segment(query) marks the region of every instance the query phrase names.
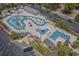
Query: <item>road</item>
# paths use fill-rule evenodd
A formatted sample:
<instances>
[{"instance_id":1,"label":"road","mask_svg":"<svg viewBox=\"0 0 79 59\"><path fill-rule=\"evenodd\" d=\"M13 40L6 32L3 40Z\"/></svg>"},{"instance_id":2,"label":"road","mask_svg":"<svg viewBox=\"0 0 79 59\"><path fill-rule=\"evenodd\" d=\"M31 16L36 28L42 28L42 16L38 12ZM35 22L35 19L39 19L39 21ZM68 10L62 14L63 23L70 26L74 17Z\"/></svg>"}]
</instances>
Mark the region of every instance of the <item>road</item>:
<instances>
[{"instance_id":1,"label":"road","mask_svg":"<svg viewBox=\"0 0 79 59\"><path fill-rule=\"evenodd\" d=\"M4 30L0 30L0 55L5 56L34 56L39 55L34 51L25 53L18 48L14 43L10 42L10 39L8 35Z\"/></svg>"},{"instance_id":2,"label":"road","mask_svg":"<svg viewBox=\"0 0 79 59\"><path fill-rule=\"evenodd\" d=\"M14 44L10 42L8 35L4 30L2 30L0 31L0 42L2 43L0 45L3 46L2 50L4 53L1 54L1 55L9 55L10 56L11 55L11 56L18 56L18 55L20 56L20 55L24 55L22 53L18 51L18 50ZM9 51L6 53L7 50ZM6 50L4 51L4 50ZM6 53L6 54L5 53Z\"/></svg>"}]
</instances>

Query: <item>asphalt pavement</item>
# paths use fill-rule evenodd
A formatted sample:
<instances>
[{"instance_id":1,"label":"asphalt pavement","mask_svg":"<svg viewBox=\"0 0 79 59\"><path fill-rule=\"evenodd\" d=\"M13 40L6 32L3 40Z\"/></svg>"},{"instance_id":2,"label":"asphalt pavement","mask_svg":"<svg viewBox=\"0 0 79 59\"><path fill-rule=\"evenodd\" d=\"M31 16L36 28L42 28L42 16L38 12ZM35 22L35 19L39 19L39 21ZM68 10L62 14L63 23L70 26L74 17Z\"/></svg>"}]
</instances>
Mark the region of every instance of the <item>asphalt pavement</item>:
<instances>
[{"instance_id":1,"label":"asphalt pavement","mask_svg":"<svg viewBox=\"0 0 79 59\"><path fill-rule=\"evenodd\" d=\"M10 41L10 38L7 32L3 30L0 30L0 55L3 56L35 56L40 55L34 50L29 52L25 52L25 54L21 49L17 48L19 47L17 46L13 43Z\"/></svg>"}]
</instances>

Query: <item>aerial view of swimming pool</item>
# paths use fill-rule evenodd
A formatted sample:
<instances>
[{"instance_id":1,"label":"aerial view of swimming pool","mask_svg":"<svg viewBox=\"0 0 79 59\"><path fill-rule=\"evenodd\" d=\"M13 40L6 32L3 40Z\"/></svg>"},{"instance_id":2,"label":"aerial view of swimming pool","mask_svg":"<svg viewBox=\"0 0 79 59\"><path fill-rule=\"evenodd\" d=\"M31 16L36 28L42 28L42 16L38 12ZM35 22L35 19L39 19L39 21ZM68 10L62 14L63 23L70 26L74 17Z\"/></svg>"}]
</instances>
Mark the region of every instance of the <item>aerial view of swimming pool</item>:
<instances>
[{"instance_id":1,"label":"aerial view of swimming pool","mask_svg":"<svg viewBox=\"0 0 79 59\"><path fill-rule=\"evenodd\" d=\"M40 37L43 37L41 38L45 40L47 38L51 40L56 41L56 39L60 37L61 38L63 38L59 40L65 40L63 41L67 40L71 39L71 38L70 34L66 35L66 33L61 32L63 31L60 32L58 28L51 26L50 22L49 24L48 21L42 18L38 17L30 16L19 15L15 15L13 16L12 16L7 19L5 20L7 21L4 20L7 25L9 25L10 29L11 29L16 32L18 33L21 32L20 33L24 32L28 32L27 31L33 35L36 35L38 37L40 36L37 34L43 35ZM58 30L54 32L53 31L53 30ZM19 30L20 30L21 31L19 31ZM32 30L34 31L31 31ZM52 32L53 32L53 33L52 34ZM48 36L48 34L49 34L49 35Z\"/></svg>"},{"instance_id":2,"label":"aerial view of swimming pool","mask_svg":"<svg viewBox=\"0 0 79 59\"><path fill-rule=\"evenodd\" d=\"M40 18L36 18L33 16L28 16L16 15L17 16L10 17L7 21L7 22L9 25L17 30L21 30L25 28L26 27L26 23L25 25L24 20L27 22L29 20L31 20L34 24L34 25L38 26L42 26L46 24L46 21L44 19Z\"/></svg>"},{"instance_id":3,"label":"aerial view of swimming pool","mask_svg":"<svg viewBox=\"0 0 79 59\"><path fill-rule=\"evenodd\" d=\"M37 27L36 32L38 32L43 35L46 34L49 29L47 28L46 28L42 30L38 28Z\"/></svg>"},{"instance_id":4,"label":"aerial view of swimming pool","mask_svg":"<svg viewBox=\"0 0 79 59\"><path fill-rule=\"evenodd\" d=\"M51 39L55 41L58 37L60 37L64 39L65 40L69 40L71 38L69 36L65 35L65 34L58 31L55 31L50 37Z\"/></svg>"},{"instance_id":5,"label":"aerial view of swimming pool","mask_svg":"<svg viewBox=\"0 0 79 59\"><path fill-rule=\"evenodd\" d=\"M24 29L25 25L23 22L24 17L22 16L14 16L12 17L7 20L7 21L9 25L18 30Z\"/></svg>"},{"instance_id":6,"label":"aerial view of swimming pool","mask_svg":"<svg viewBox=\"0 0 79 59\"><path fill-rule=\"evenodd\" d=\"M24 19L29 20L31 20L34 24L38 26L42 26L46 24L47 22L46 23L45 19L41 18L36 18L33 16L29 16ZM36 21L35 22L35 20L36 20Z\"/></svg>"}]
</instances>

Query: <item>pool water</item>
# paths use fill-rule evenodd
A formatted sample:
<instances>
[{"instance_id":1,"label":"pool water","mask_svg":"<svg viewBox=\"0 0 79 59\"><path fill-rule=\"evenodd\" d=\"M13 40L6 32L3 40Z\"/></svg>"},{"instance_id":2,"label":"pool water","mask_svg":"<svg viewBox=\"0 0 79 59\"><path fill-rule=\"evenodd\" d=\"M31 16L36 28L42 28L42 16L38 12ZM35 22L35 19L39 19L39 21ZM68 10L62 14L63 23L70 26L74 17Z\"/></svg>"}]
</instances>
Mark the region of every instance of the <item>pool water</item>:
<instances>
[{"instance_id":1,"label":"pool water","mask_svg":"<svg viewBox=\"0 0 79 59\"><path fill-rule=\"evenodd\" d=\"M45 19L41 18L36 18L33 16L30 16L26 17L26 20L31 20L34 24L38 26L42 26L46 24L47 22L46 23ZM38 23L38 22L42 22L43 23ZM35 22L35 20L36 20L36 21Z\"/></svg>"},{"instance_id":2,"label":"pool water","mask_svg":"<svg viewBox=\"0 0 79 59\"><path fill-rule=\"evenodd\" d=\"M43 35L46 34L49 29L47 28L46 28L42 30L38 28L37 27L36 32L38 32Z\"/></svg>"},{"instance_id":3,"label":"pool water","mask_svg":"<svg viewBox=\"0 0 79 59\"><path fill-rule=\"evenodd\" d=\"M65 34L58 31L55 31L50 37L51 39L55 41L58 37L60 37L64 39L65 40L69 40L71 38L69 36L65 35Z\"/></svg>"},{"instance_id":4,"label":"pool water","mask_svg":"<svg viewBox=\"0 0 79 59\"><path fill-rule=\"evenodd\" d=\"M28 20L30 20L37 26L42 26L46 24L46 21L44 19L40 18L37 18L37 20L34 16L28 16L28 17L20 15L15 15L17 16L10 17L7 21L9 25L17 30L22 30L23 29L24 30L26 26L26 23L25 25L24 21L25 19L27 23ZM36 19L37 21L34 20ZM37 23L40 22L42 23ZM47 31L46 29L45 31ZM42 33L42 32L41 31L41 33Z\"/></svg>"},{"instance_id":5,"label":"pool water","mask_svg":"<svg viewBox=\"0 0 79 59\"><path fill-rule=\"evenodd\" d=\"M17 26L21 26L20 21L20 20L15 18L11 20L13 21L12 22Z\"/></svg>"},{"instance_id":6,"label":"pool water","mask_svg":"<svg viewBox=\"0 0 79 59\"><path fill-rule=\"evenodd\" d=\"M24 17L22 16L14 16L12 17L7 20L8 24L9 24L13 27L18 30L24 29L25 25L23 22Z\"/></svg>"}]
</instances>

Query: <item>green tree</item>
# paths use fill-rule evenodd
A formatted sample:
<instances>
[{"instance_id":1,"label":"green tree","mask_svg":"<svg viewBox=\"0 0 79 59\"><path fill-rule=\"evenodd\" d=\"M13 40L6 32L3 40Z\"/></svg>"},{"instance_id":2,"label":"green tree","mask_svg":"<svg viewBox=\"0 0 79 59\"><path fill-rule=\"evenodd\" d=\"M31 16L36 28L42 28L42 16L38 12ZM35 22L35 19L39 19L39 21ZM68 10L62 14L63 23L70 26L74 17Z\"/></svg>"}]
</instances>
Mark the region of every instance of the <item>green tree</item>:
<instances>
[{"instance_id":1,"label":"green tree","mask_svg":"<svg viewBox=\"0 0 79 59\"><path fill-rule=\"evenodd\" d=\"M10 36L13 40L17 39L18 37L17 33L16 32L12 32Z\"/></svg>"},{"instance_id":2,"label":"green tree","mask_svg":"<svg viewBox=\"0 0 79 59\"><path fill-rule=\"evenodd\" d=\"M64 13L71 13L72 11L73 10L74 10L76 5L72 3L66 3L68 4L64 4Z\"/></svg>"},{"instance_id":3,"label":"green tree","mask_svg":"<svg viewBox=\"0 0 79 59\"><path fill-rule=\"evenodd\" d=\"M79 9L79 3L75 3L75 9Z\"/></svg>"},{"instance_id":4,"label":"green tree","mask_svg":"<svg viewBox=\"0 0 79 59\"><path fill-rule=\"evenodd\" d=\"M71 51L71 49L70 49L68 44L70 43L68 40L62 43L60 42L57 43L57 50L58 52L57 51L58 56L69 56Z\"/></svg>"},{"instance_id":5,"label":"green tree","mask_svg":"<svg viewBox=\"0 0 79 59\"><path fill-rule=\"evenodd\" d=\"M65 46L69 46L70 42L69 40L66 40L64 43Z\"/></svg>"},{"instance_id":6,"label":"green tree","mask_svg":"<svg viewBox=\"0 0 79 59\"><path fill-rule=\"evenodd\" d=\"M78 13L75 17L76 21L79 22L79 15Z\"/></svg>"},{"instance_id":7,"label":"green tree","mask_svg":"<svg viewBox=\"0 0 79 59\"><path fill-rule=\"evenodd\" d=\"M40 3L36 5L38 5L42 7L44 7L51 10L56 10L61 7L60 4L56 3L46 3L40 4Z\"/></svg>"},{"instance_id":8,"label":"green tree","mask_svg":"<svg viewBox=\"0 0 79 59\"><path fill-rule=\"evenodd\" d=\"M62 44L61 42L57 42L57 48L59 48L63 45Z\"/></svg>"},{"instance_id":9,"label":"green tree","mask_svg":"<svg viewBox=\"0 0 79 59\"><path fill-rule=\"evenodd\" d=\"M69 23L65 23L63 20L61 22L60 20L57 24L58 27L62 28L67 30L72 29L72 28Z\"/></svg>"},{"instance_id":10,"label":"green tree","mask_svg":"<svg viewBox=\"0 0 79 59\"><path fill-rule=\"evenodd\" d=\"M74 52L70 52L70 56L78 56L78 53Z\"/></svg>"},{"instance_id":11,"label":"green tree","mask_svg":"<svg viewBox=\"0 0 79 59\"><path fill-rule=\"evenodd\" d=\"M78 33L77 40L79 40L79 35Z\"/></svg>"},{"instance_id":12,"label":"green tree","mask_svg":"<svg viewBox=\"0 0 79 59\"><path fill-rule=\"evenodd\" d=\"M68 45L60 45L62 46L58 48L58 56L69 56L70 52L70 49Z\"/></svg>"},{"instance_id":13,"label":"green tree","mask_svg":"<svg viewBox=\"0 0 79 59\"><path fill-rule=\"evenodd\" d=\"M2 19L2 16L0 16L0 19Z\"/></svg>"},{"instance_id":14,"label":"green tree","mask_svg":"<svg viewBox=\"0 0 79 59\"><path fill-rule=\"evenodd\" d=\"M63 44L59 50L58 48L58 55L61 56L68 56L70 52L70 50L69 46L64 46Z\"/></svg>"},{"instance_id":15,"label":"green tree","mask_svg":"<svg viewBox=\"0 0 79 59\"><path fill-rule=\"evenodd\" d=\"M79 40L77 39L74 43L73 41L72 47L74 48L78 48L79 50Z\"/></svg>"}]
</instances>

